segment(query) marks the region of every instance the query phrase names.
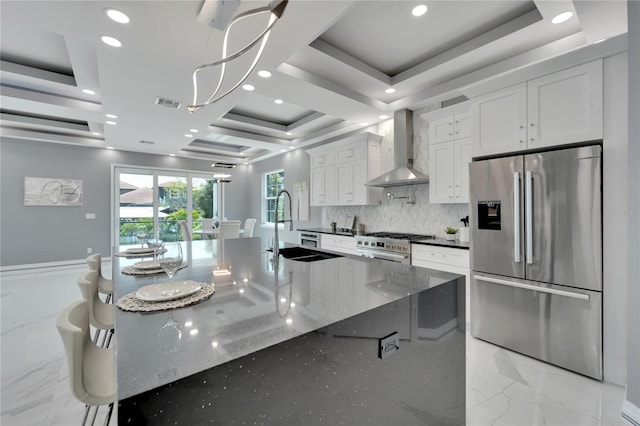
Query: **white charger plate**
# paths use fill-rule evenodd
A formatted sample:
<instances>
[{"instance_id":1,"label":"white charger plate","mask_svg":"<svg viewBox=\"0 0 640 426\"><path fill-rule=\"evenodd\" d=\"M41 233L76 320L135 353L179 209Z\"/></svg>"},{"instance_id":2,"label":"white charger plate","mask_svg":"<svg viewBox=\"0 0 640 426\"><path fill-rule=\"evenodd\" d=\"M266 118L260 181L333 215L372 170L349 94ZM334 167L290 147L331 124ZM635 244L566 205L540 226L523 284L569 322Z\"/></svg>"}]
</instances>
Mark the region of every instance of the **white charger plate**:
<instances>
[{"instance_id":1,"label":"white charger plate","mask_svg":"<svg viewBox=\"0 0 640 426\"><path fill-rule=\"evenodd\" d=\"M195 281L187 280L189 281L181 281L159 284L150 285L140 288L136 293L136 298L143 301L152 302L165 301L183 298L201 290L201 284Z\"/></svg>"},{"instance_id":2,"label":"white charger plate","mask_svg":"<svg viewBox=\"0 0 640 426\"><path fill-rule=\"evenodd\" d=\"M143 261L137 262L133 265L136 269L143 270L162 270L162 268L160 264L160 261L167 261L174 258L166 257L168 258L164 258L160 260L147 261Z\"/></svg>"},{"instance_id":3,"label":"white charger plate","mask_svg":"<svg viewBox=\"0 0 640 426\"><path fill-rule=\"evenodd\" d=\"M146 248L141 247L137 248L130 248L126 249L126 253L137 254L149 253L153 253L156 249L152 248Z\"/></svg>"}]
</instances>

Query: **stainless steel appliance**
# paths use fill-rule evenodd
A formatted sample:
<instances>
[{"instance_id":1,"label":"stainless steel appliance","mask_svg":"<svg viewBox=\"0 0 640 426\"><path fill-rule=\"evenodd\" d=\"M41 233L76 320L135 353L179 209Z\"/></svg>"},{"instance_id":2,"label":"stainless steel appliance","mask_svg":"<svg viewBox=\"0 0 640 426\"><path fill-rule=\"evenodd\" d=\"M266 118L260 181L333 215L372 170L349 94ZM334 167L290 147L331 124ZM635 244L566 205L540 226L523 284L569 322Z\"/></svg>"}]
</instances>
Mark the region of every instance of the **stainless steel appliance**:
<instances>
[{"instance_id":1,"label":"stainless steel appliance","mask_svg":"<svg viewBox=\"0 0 640 426\"><path fill-rule=\"evenodd\" d=\"M602 231L601 145L580 147L479 161L470 164L470 193L472 274L471 283L471 332L474 336L567 369L601 380L602 376Z\"/></svg>"},{"instance_id":2,"label":"stainless steel appliance","mask_svg":"<svg viewBox=\"0 0 640 426\"><path fill-rule=\"evenodd\" d=\"M377 232L356 236L356 247L360 255L373 258L393 261L405 264L410 264L411 260L411 242L416 241L435 238L435 235L424 235L384 232Z\"/></svg>"},{"instance_id":3,"label":"stainless steel appliance","mask_svg":"<svg viewBox=\"0 0 640 426\"><path fill-rule=\"evenodd\" d=\"M300 231L299 234L299 244L303 246L317 248L320 246L320 234L306 231Z\"/></svg>"}]
</instances>

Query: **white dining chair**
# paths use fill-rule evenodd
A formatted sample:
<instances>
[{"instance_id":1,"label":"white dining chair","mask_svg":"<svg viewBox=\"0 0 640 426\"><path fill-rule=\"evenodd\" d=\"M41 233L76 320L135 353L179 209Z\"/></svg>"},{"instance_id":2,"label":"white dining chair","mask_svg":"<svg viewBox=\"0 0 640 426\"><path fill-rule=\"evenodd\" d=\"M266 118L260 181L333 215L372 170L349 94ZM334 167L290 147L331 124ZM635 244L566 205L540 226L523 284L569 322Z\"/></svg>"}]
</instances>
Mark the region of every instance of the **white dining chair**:
<instances>
[{"instance_id":1,"label":"white dining chair","mask_svg":"<svg viewBox=\"0 0 640 426\"><path fill-rule=\"evenodd\" d=\"M249 238L253 236L253 231L255 224L257 220L254 218L248 218L245 220L243 237Z\"/></svg>"},{"instance_id":2,"label":"white dining chair","mask_svg":"<svg viewBox=\"0 0 640 426\"><path fill-rule=\"evenodd\" d=\"M114 326L114 304L108 304L103 302L98 295L98 276L97 271L93 270L87 272L79 277L77 282L84 299L88 302L88 306L90 323L96 330L93 343L97 343L100 333L105 332L100 346L108 347L109 345Z\"/></svg>"},{"instance_id":3,"label":"white dining chair","mask_svg":"<svg viewBox=\"0 0 640 426\"><path fill-rule=\"evenodd\" d=\"M203 238L210 239L214 238L214 223L212 218L203 218L202 220L201 218L202 224L202 234Z\"/></svg>"},{"instance_id":4,"label":"white dining chair","mask_svg":"<svg viewBox=\"0 0 640 426\"><path fill-rule=\"evenodd\" d=\"M192 241L191 231L189 229L186 221L182 220L179 223L182 231L183 241Z\"/></svg>"},{"instance_id":5,"label":"white dining chair","mask_svg":"<svg viewBox=\"0 0 640 426\"><path fill-rule=\"evenodd\" d=\"M218 238L222 239L239 238L239 233L241 221L239 220L230 220L226 221L222 221L220 224Z\"/></svg>"},{"instance_id":6,"label":"white dining chair","mask_svg":"<svg viewBox=\"0 0 640 426\"><path fill-rule=\"evenodd\" d=\"M89 327L90 323L89 304L85 299L74 303L65 309L57 318L57 328L61 337L66 355L69 381L72 393L77 399L85 404L85 412L82 422L84 426L91 408L96 407L92 418L91 425L95 422L99 406L108 405L108 410L105 420L105 425L109 424L116 398L116 380L114 348L100 348L91 341Z\"/></svg>"},{"instance_id":7,"label":"white dining chair","mask_svg":"<svg viewBox=\"0 0 640 426\"><path fill-rule=\"evenodd\" d=\"M98 272L98 289L99 293L106 295L105 302L107 303L111 302L112 298L113 290L113 284L112 280L104 277L102 273L101 266L101 254L96 253L91 255L86 258L86 261L88 265L90 270L94 270Z\"/></svg>"}]
</instances>

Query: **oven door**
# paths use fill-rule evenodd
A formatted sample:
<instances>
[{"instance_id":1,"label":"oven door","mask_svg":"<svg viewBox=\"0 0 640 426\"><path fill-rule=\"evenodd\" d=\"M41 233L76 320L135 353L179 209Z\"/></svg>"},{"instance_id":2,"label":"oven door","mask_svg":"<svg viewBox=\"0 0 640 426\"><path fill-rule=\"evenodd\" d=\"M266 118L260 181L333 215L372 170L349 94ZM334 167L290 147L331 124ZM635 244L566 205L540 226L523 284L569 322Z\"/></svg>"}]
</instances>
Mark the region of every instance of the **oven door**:
<instances>
[{"instance_id":1,"label":"oven door","mask_svg":"<svg viewBox=\"0 0 640 426\"><path fill-rule=\"evenodd\" d=\"M362 256L371 258L391 261L404 264L410 264L410 254L393 253L389 252L383 252L374 250L370 250L359 248L358 247L357 252Z\"/></svg>"},{"instance_id":2,"label":"oven door","mask_svg":"<svg viewBox=\"0 0 640 426\"><path fill-rule=\"evenodd\" d=\"M299 232L299 245L312 248L319 248L320 244L320 238L319 234L315 233L303 232Z\"/></svg>"}]
</instances>

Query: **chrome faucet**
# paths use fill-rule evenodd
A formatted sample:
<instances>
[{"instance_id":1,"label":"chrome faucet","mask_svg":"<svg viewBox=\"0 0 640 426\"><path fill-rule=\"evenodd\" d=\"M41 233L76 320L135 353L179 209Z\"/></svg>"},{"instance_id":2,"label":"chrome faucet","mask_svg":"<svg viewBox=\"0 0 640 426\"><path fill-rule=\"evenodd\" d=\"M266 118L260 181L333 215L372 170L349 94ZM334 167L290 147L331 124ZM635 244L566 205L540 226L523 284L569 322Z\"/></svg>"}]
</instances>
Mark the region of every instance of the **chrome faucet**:
<instances>
[{"instance_id":1,"label":"chrome faucet","mask_svg":"<svg viewBox=\"0 0 640 426\"><path fill-rule=\"evenodd\" d=\"M274 256L276 259L279 255L279 242L278 225L280 222L284 223L289 221L289 231L293 231L292 209L291 204L292 204L291 199L290 193L286 190L280 190L277 194L275 200L275 238L273 250ZM280 197L283 193L287 195L289 199L289 220L283 219L281 222L278 218L279 206L279 201Z\"/></svg>"}]
</instances>

